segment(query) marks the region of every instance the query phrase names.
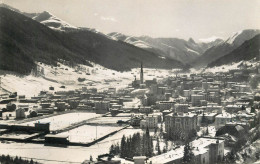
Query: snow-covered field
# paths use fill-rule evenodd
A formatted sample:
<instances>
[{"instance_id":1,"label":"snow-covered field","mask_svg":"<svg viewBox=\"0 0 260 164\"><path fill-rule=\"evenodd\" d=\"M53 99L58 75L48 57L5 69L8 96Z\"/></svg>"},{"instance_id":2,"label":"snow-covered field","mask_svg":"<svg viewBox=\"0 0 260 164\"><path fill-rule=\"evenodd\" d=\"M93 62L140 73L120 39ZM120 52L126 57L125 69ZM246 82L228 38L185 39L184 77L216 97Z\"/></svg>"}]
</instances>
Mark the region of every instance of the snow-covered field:
<instances>
[{"instance_id":1,"label":"snow-covered field","mask_svg":"<svg viewBox=\"0 0 260 164\"><path fill-rule=\"evenodd\" d=\"M120 141L123 135L128 136L138 132L143 132L141 131L143 130L139 129L128 128L121 131L112 136L111 136L100 142L96 144L89 147L80 147L70 146L67 148L57 147L45 146L41 144L30 144L10 142L11 143L0 143L0 154L5 154L5 155L9 154L11 156L18 156L30 158L34 158L38 159L39 162L41 162L45 164L78 163L82 163L84 160L89 159L90 155L92 155L94 159L98 157L97 156L101 154L108 153L110 148L111 144L114 144Z\"/></svg>"},{"instance_id":2,"label":"snow-covered field","mask_svg":"<svg viewBox=\"0 0 260 164\"><path fill-rule=\"evenodd\" d=\"M111 126L99 126L86 125L79 127L66 132L60 133L62 135L68 135L69 137L69 141L71 142L75 142L86 143L91 142L112 132L118 130L122 128L123 127Z\"/></svg>"},{"instance_id":3,"label":"snow-covered field","mask_svg":"<svg viewBox=\"0 0 260 164\"><path fill-rule=\"evenodd\" d=\"M41 74L37 77L30 75L22 77L9 74L0 74L2 84L2 88L11 92L18 92L19 95L26 95L26 97L30 97L38 95L40 91L44 90L48 92L50 85L56 89L52 92L58 91L71 90L82 88L83 86L89 88L96 88L100 90L104 90L111 87L114 87L118 89L127 87L133 81L135 75L139 79L140 69L132 69L132 71L124 72L119 72L105 68L101 66L96 64L92 67L80 65L76 68L69 67L60 63L59 62L60 67L52 67L48 65L38 63L38 69L43 70ZM157 69L148 69L144 68L144 80L150 80L156 77L158 79L169 76L169 70ZM79 82L77 78L85 78L85 82ZM66 88L59 88L64 85Z\"/></svg>"},{"instance_id":4,"label":"snow-covered field","mask_svg":"<svg viewBox=\"0 0 260 164\"><path fill-rule=\"evenodd\" d=\"M34 126L34 123L39 122L45 122L43 123L49 122L50 124L50 129L51 131L56 130L58 130L69 126L75 123L89 119L100 116L99 114L93 113L68 113L60 115L59 115L47 118L42 119L35 121L28 122L26 123L21 124L24 125Z\"/></svg>"},{"instance_id":5,"label":"snow-covered field","mask_svg":"<svg viewBox=\"0 0 260 164\"><path fill-rule=\"evenodd\" d=\"M246 64L247 65L251 65L249 66L255 67L257 64L257 62L252 60L248 61L244 61L236 62L237 63L233 62L234 63L218 66L217 66L210 68L204 68L196 69L192 68L191 71L193 73L211 73L224 72L228 72L230 70L235 69L239 69L239 65L242 63Z\"/></svg>"},{"instance_id":6,"label":"snow-covered field","mask_svg":"<svg viewBox=\"0 0 260 164\"><path fill-rule=\"evenodd\" d=\"M91 120L87 123L93 123L102 125L103 124L116 124L118 120L126 121L131 119L131 117L101 117L93 120Z\"/></svg>"}]
</instances>

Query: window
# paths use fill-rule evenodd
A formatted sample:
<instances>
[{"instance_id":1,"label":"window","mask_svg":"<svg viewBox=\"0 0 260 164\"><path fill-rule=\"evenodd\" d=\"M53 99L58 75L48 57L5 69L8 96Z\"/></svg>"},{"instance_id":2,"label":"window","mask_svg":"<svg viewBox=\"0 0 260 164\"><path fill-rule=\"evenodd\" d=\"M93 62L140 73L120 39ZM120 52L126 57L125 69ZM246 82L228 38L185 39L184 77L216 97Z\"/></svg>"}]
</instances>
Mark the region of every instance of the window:
<instances>
[{"instance_id":1,"label":"window","mask_svg":"<svg viewBox=\"0 0 260 164\"><path fill-rule=\"evenodd\" d=\"M205 157L203 157L203 163L205 163Z\"/></svg>"}]
</instances>

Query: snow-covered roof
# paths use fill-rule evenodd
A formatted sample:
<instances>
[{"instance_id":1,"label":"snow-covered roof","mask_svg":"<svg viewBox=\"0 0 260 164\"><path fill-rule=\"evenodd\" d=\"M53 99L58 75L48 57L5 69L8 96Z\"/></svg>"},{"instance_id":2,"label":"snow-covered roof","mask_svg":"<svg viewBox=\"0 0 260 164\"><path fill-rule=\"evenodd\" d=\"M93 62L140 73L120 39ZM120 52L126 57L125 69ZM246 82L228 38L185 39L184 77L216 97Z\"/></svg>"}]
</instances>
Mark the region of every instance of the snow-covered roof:
<instances>
[{"instance_id":1,"label":"snow-covered roof","mask_svg":"<svg viewBox=\"0 0 260 164\"><path fill-rule=\"evenodd\" d=\"M172 116L177 117L193 117L198 116L196 114L192 113L188 112L190 113L171 113L166 116L171 116L174 117Z\"/></svg>"},{"instance_id":2,"label":"snow-covered roof","mask_svg":"<svg viewBox=\"0 0 260 164\"><path fill-rule=\"evenodd\" d=\"M166 163L183 157L184 147L185 146L182 146L174 150L172 150L166 153L160 154L162 155L155 156L149 159L148 161L152 161L152 163Z\"/></svg>"},{"instance_id":3,"label":"snow-covered roof","mask_svg":"<svg viewBox=\"0 0 260 164\"><path fill-rule=\"evenodd\" d=\"M179 148L172 150L166 153L164 153L160 155L155 156L149 159L148 162L152 161L152 163L168 163L168 162L176 160L182 158L184 153L184 146L180 146ZM191 145L194 149L193 150L194 155L197 155L206 153L208 151L207 147L211 144L219 142L220 143L224 142L224 140L221 140L213 138L199 138L191 143Z\"/></svg>"},{"instance_id":4,"label":"snow-covered roof","mask_svg":"<svg viewBox=\"0 0 260 164\"><path fill-rule=\"evenodd\" d=\"M224 113L217 115L216 118L231 118L231 114L227 113Z\"/></svg>"}]
</instances>

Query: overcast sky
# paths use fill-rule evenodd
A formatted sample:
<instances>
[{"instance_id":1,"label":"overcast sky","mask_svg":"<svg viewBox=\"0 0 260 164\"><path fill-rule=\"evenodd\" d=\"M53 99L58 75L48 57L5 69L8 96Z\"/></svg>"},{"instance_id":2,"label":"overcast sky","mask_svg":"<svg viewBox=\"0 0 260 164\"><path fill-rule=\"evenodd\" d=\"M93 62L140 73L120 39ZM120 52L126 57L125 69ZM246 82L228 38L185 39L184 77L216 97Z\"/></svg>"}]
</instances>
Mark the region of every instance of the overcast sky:
<instances>
[{"instance_id":1,"label":"overcast sky","mask_svg":"<svg viewBox=\"0 0 260 164\"><path fill-rule=\"evenodd\" d=\"M200 39L214 37L219 37L226 38L236 32L245 29L260 29L260 0L0 0L0 1L20 10L26 12L37 12L48 11L67 22L75 26L95 28L104 33L113 32L120 32L125 34L137 36L146 35L154 37L175 37L187 39L191 37L198 41Z\"/></svg>"}]
</instances>

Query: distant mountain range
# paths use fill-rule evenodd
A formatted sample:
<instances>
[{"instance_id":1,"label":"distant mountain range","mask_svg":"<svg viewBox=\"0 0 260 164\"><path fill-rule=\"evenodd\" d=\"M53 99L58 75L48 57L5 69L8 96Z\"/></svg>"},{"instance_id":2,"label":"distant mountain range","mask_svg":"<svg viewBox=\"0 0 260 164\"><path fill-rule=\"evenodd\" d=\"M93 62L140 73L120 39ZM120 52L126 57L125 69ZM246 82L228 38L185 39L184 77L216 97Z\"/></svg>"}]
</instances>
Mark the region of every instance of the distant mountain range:
<instances>
[{"instance_id":1,"label":"distant mountain range","mask_svg":"<svg viewBox=\"0 0 260 164\"><path fill-rule=\"evenodd\" d=\"M146 36L137 37L129 36L116 32L114 32L107 35L116 40L120 40L138 47L145 49L149 51L154 52L166 57L181 61L183 63L188 64L192 61L197 58L201 55L209 48L218 44L223 41L221 39L217 39L214 41L206 43L197 43L191 38L187 41L182 39L176 38L154 38Z\"/></svg>"},{"instance_id":2,"label":"distant mountain range","mask_svg":"<svg viewBox=\"0 0 260 164\"><path fill-rule=\"evenodd\" d=\"M260 58L260 34L257 35L251 39L247 40L244 42L237 48L231 52L226 55L221 57L214 61L207 65L210 67L216 66L220 66L226 64L230 64L233 62L245 61L250 60L256 58L259 60ZM242 43L238 41L240 40L236 40L240 43Z\"/></svg>"},{"instance_id":3,"label":"distant mountain range","mask_svg":"<svg viewBox=\"0 0 260 164\"><path fill-rule=\"evenodd\" d=\"M194 60L192 66L197 67L207 66L208 64L213 62L218 59L230 53L234 50L238 48L240 46L246 41L250 39L251 39L258 34L260 34L260 30L248 29L249 30L244 30L236 33L231 37L217 45L210 48L202 55L198 58Z\"/></svg>"},{"instance_id":4,"label":"distant mountain range","mask_svg":"<svg viewBox=\"0 0 260 164\"><path fill-rule=\"evenodd\" d=\"M260 43L256 39L250 40L260 33L260 30L244 30L236 33L225 41L221 39L216 38L203 42L196 43L192 38L187 40L176 38L154 38L147 36L136 37L123 34L116 32L105 34L95 29L91 29L86 27L78 27L71 25L65 21L58 18L49 12L45 11L41 13L26 13L4 4L0 4L1 20L0 43L0 69L15 71L24 74L29 73L37 61L54 65L59 59L68 61L71 65L78 64L85 64L90 65L88 61L91 61L109 68L121 71L128 70L132 68L139 67L141 61L143 61L145 67L158 68L181 68L188 65L195 67L213 66L240 60L246 60L255 56L256 50ZM18 65L22 68L21 70Z\"/></svg>"},{"instance_id":5,"label":"distant mountain range","mask_svg":"<svg viewBox=\"0 0 260 164\"><path fill-rule=\"evenodd\" d=\"M62 60L68 61L70 65L81 64L85 64L89 65L88 60L101 65L105 67L119 71L124 71L133 68L139 67L141 61L143 62L145 67L160 68L179 68L183 66L181 62L171 59L163 58L157 54L145 50L126 43L125 42L112 40L106 36L90 31L84 29L74 30L66 32L61 32L57 30L53 30L45 25L38 22L26 16L4 7L0 7L0 18L1 16L0 31L0 69L18 72L24 74L28 74L35 65L36 61L54 65L57 61ZM37 17L38 21L42 22L44 20ZM37 19L34 14L33 18Z\"/></svg>"}]
</instances>

